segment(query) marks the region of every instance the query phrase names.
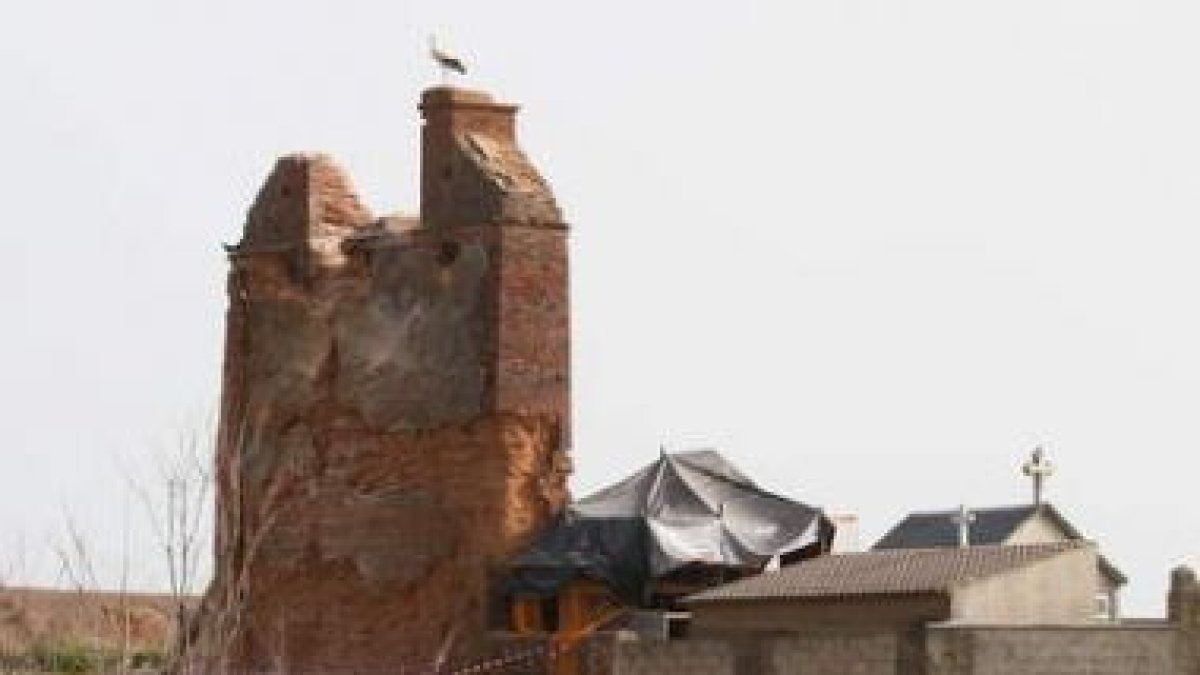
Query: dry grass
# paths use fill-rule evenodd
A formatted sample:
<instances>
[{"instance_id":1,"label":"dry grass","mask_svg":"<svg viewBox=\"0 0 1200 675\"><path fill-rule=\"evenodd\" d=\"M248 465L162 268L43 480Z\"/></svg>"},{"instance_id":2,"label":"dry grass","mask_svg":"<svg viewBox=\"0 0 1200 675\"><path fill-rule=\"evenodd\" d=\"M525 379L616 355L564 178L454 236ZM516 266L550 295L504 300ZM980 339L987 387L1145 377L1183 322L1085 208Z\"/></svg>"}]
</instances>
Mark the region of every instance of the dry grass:
<instances>
[{"instance_id":1,"label":"dry grass","mask_svg":"<svg viewBox=\"0 0 1200 675\"><path fill-rule=\"evenodd\" d=\"M16 672L17 664L31 660L63 662L60 672L96 672L100 666L81 668L67 662L104 655L113 664L116 672L123 672L122 659L127 663L136 655L157 657L168 653L174 639L174 600L168 595L132 594L27 588L0 588L0 656L5 659L0 665L0 673Z\"/></svg>"}]
</instances>

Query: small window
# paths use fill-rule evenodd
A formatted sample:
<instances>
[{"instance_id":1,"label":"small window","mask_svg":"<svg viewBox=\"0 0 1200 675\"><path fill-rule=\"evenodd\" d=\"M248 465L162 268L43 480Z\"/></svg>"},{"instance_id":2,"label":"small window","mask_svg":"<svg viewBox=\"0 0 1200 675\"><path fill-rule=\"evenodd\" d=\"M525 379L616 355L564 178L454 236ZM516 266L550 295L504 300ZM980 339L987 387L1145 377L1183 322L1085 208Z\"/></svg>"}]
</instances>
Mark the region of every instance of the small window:
<instances>
[{"instance_id":1,"label":"small window","mask_svg":"<svg viewBox=\"0 0 1200 675\"><path fill-rule=\"evenodd\" d=\"M1107 593L1100 593L1095 596L1094 614L1094 618L1101 619L1108 619L1112 618L1112 606L1110 598Z\"/></svg>"},{"instance_id":2,"label":"small window","mask_svg":"<svg viewBox=\"0 0 1200 675\"><path fill-rule=\"evenodd\" d=\"M668 639L682 639L687 637L690 631L691 619L691 614L688 612L668 612L666 615L666 631Z\"/></svg>"}]
</instances>

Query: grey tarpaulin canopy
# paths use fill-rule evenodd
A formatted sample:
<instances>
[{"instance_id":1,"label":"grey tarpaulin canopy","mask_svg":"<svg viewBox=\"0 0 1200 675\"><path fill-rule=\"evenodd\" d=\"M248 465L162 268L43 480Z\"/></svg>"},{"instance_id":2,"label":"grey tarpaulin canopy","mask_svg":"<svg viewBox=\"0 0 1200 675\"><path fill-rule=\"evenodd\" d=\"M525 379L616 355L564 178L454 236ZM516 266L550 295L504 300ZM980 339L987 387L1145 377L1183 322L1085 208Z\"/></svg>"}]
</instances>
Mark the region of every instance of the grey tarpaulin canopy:
<instances>
[{"instance_id":1,"label":"grey tarpaulin canopy","mask_svg":"<svg viewBox=\"0 0 1200 675\"><path fill-rule=\"evenodd\" d=\"M833 533L832 525L819 509L764 491L714 450L700 450L660 455L658 460L626 479L570 505L563 517L525 552L514 560L506 587L509 593L553 594L562 583L581 577L603 581L624 597L637 598L648 581L693 565L759 569L774 556L791 556L829 544Z\"/></svg>"}]
</instances>

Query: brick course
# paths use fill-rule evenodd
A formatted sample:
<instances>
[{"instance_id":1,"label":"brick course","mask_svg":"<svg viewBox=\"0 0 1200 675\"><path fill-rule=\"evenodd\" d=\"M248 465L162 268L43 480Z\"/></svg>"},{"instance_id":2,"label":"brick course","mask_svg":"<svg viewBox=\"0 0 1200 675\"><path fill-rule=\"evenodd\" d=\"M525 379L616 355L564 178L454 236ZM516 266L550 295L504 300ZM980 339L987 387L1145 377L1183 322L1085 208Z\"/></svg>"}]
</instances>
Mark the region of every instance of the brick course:
<instances>
[{"instance_id":1,"label":"brick course","mask_svg":"<svg viewBox=\"0 0 1200 675\"><path fill-rule=\"evenodd\" d=\"M494 574L503 561L527 543L565 504L569 435L569 333L566 232L550 191L515 144L515 107L495 103L480 93L437 88L424 95L423 202L420 222L374 217L359 203L348 177L325 155L298 155L281 158L250 209L243 241L232 251L218 459L217 573L203 605L193 658L205 672L372 673L428 668L442 651L458 662L486 653Z\"/></svg>"}]
</instances>

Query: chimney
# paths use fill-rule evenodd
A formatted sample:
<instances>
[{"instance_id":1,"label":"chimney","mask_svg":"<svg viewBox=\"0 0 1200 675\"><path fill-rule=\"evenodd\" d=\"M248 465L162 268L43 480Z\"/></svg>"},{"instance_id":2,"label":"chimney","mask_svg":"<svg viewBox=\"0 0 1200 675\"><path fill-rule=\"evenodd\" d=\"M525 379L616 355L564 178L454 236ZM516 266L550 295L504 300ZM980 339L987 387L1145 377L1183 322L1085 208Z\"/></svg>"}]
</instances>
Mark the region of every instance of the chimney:
<instances>
[{"instance_id":1,"label":"chimney","mask_svg":"<svg viewBox=\"0 0 1200 675\"><path fill-rule=\"evenodd\" d=\"M498 147L516 147L515 123L518 106L496 102L488 93L449 87L436 87L424 91L419 108L423 114L421 172L421 215L426 225L441 226L476 225L484 223L469 222L484 213L487 209L463 208L469 204L481 202L483 187L477 185L468 162L462 160L463 147L470 137L486 139Z\"/></svg>"},{"instance_id":2,"label":"chimney","mask_svg":"<svg viewBox=\"0 0 1200 675\"><path fill-rule=\"evenodd\" d=\"M1194 570L1186 566L1182 566L1174 568L1171 573L1168 597L1167 618L1169 622L1193 632L1200 628L1200 583Z\"/></svg>"},{"instance_id":3,"label":"chimney","mask_svg":"<svg viewBox=\"0 0 1200 675\"><path fill-rule=\"evenodd\" d=\"M517 105L497 102L486 92L445 87L433 87L423 93L420 109L425 120L424 131L427 139L431 136L443 137L453 133L478 133L515 144L515 116L518 109Z\"/></svg>"},{"instance_id":4,"label":"chimney","mask_svg":"<svg viewBox=\"0 0 1200 675\"><path fill-rule=\"evenodd\" d=\"M863 550L860 541L860 528L858 515L851 513L836 513L826 512L826 516L834 524L835 532L830 553L857 553Z\"/></svg>"}]
</instances>

